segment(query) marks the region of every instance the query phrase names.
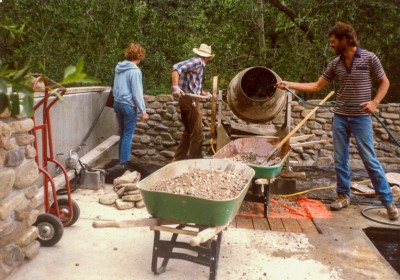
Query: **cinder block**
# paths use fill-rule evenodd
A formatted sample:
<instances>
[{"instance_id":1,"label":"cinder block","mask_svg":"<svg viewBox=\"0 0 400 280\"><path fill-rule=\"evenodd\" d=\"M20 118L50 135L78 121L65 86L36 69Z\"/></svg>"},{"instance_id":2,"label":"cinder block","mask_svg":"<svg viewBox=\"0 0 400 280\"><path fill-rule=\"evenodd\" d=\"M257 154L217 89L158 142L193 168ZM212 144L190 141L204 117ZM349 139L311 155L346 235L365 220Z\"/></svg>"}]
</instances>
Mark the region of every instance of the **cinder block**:
<instances>
[{"instance_id":1,"label":"cinder block","mask_svg":"<svg viewBox=\"0 0 400 280\"><path fill-rule=\"evenodd\" d=\"M103 172L99 171L85 171L85 174L84 179L80 187L83 189L99 190L100 188L104 187L105 181L105 177Z\"/></svg>"}]
</instances>

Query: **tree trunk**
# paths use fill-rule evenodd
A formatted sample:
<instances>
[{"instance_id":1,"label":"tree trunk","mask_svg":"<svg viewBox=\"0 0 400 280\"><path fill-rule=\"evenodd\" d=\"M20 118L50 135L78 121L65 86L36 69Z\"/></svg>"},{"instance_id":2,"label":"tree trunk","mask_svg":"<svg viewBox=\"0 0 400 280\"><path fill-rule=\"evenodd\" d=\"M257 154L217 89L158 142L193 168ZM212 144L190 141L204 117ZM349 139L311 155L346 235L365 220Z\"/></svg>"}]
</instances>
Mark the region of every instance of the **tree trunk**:
<instances>
[{"instance_id":1,"label":"tree trunk","mask_svg":"<svg viewBox=\"0 0 400 280\"><path fill-rule=\"evenodd\" d=\"M266 61L265 42L265 37L264 18L264 0L257 0L258 13L258 17L259 37L259 49L260 65L265 66Z\"/></svg>"}]
</instances>

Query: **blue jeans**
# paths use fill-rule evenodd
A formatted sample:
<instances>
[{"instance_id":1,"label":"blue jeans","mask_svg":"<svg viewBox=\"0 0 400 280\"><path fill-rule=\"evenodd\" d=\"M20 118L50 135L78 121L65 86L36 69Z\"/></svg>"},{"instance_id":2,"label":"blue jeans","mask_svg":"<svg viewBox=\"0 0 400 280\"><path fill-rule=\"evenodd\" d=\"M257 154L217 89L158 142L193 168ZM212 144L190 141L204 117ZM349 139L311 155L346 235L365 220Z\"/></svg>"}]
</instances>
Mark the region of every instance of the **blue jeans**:
<instances>
[{"instance_id":1,"label":"blue jeans","mask_svg":"<svg viewBox=\"0 0 400 280\"><path fill-rule=\"evenodd\" d=\"M369 176L372 184L382 203L385 206L392 204L393 199L392 194L383 169L374 152L374 142L371 116L346 116L335 114L333 121L333 140L335 156L335 167L337 179L337 193L345 194L346 198L350 196L350 184L351 180L349 162L350 135L352 134L356 141L358 151Z\"/></svg>"},{"instance_id":2,"label":"blue jeans","mask_svg":"<svg viewBox=\"0 0 400 280\"><path fill-rule=\"evenodd\" d=\"M130 158L132 147L132 142L134 131L136 127L137 121L137 115L138 117L137 109L127 104L116 102L114 102L114 110L116 114L119 126L120 139L119 146L119 163L122 164L130 160Z\"/></svg>"}]
</instances>

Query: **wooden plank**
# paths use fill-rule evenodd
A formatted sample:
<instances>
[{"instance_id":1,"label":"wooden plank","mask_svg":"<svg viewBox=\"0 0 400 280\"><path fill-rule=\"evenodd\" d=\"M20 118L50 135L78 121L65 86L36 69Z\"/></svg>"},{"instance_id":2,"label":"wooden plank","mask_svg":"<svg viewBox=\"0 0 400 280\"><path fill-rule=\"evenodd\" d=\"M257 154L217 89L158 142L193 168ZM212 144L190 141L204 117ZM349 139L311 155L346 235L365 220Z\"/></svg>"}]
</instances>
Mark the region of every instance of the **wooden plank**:
<instances>
[{"instance_id":1,"label":"wooden plank","mask_svg":"<svg viewBox=\"0 0 400 280\"><path fill-rule=\"evenodd\" d=\"M266 129L258 127L253 126L255 125L250 125L235 123L231 123L231 128L237 130L246 132L251 133L268 136L273 136L276 134L277 130L272 125L270 129Z\"/></svg>"},{"instance_id":2,"label":"wooden plank","mask_svg":"<svg viewBox=\"0 0 400 280\"><path fill-rule=\"evenodd\" d=\"M256 230L270 230L269 224L267 219L262 217L254 217L252 218L253 222L254 228Z\"/></svg>"},{"instance_id":3,"label":"wooden plank","mask_svg":"<svg viewBox=\"0 0 400 280\"><path fill-rule=\"evenodd\" d=\"M299 224L297 220L298 219L282 219L282 222L286 230L286 232L302 233L302 229Z\"/></svg>"},{"instance_id":4,"label":"wooden plank","mask_svg":"<svg viewBox=\"0 0 400 280\"><path fill-rule=\"evenodd\" d=\"M284 226L281 220L282 219L276 218L268 218L268 221L271 231L286 231Z\"/></svg>"},{"instance_id":5,"label":"wooden plank","mask_svg":"<svg viewBox=\"0 0 400 280\"><path fill-rule=\"evenodd\" d=\"M162 226L151 226L150 228L151 230L167 232L171 233L175 233L184 235L193 236L197 236L198 232L193 231L191 230L187 230L174 228Z\"/></svg>"},{"instance_id":6,"label":"wooden plank","mask_svg":"<svg viewBox=\"0 0 400 280\"><path fill-rule=\"evenodd\" d=\"M89 166L96 162L102 155L102 154L108 150L113 146L118 143L120 137L117 135L113 135L96 147L80 158L81 163ZM65 184L65 177L63 173L53 178L55 185L56 190L61 189ZM38 205L42 204L44 200L44 193L43 186L41 186L38 193L35 197L38 201ZM67 173L69 181L75 178L75 170L68 170ZM49 197L53 197L51 187L49 190ZM79 172L81 168L79 165L78 172Z\"/></svg>"},{"instance_id":7,"label":"wooden plank","mask_svg":"<svg viewBox=\"0 0 400 280\"><path fill-rule=\"evenodd\" d=\"M217 110L217 106L218 96L217 98L218 90L218 76L214 76L213 79L212 99L211 102L211 113L210 120L211 118L210 127L210 138L215 138L216 130L216 120Z\"/></svg>"},{"instance_id":8,"label":"wooden plank","mask_svg":"<svg viewBox=\"0 0 400 280\"><path fill-rule=\"evenodd\" d=\"M89 165L89 166L98 160L102 155L102 154L108 150L113 146L119 142L120 136L116 135L112 135L114 136L111 136L106 140L83 156L81 157L80 161L85 164Z\"/></svg>"},{"instance_id":9,"label":"wooden plank","mask_svg":"<svg viewBox=\"0 0 400 280\"><path fill-rule=\"evenodd\" d=\"M236 220L237 228L252 229L254 229L253 222L251 217L240 216L236 216Z\"/></svg>"},{"instance_id":10,"label":"wooden plank","mask_svg":"<svg viewBox=\"0 0 400 280\"><path fill-rule=\"evenodd\" d=\"M299 219L298 222L304 234L305 233L319 233L312 220L310 219Z\"/></svg>"},{"instance_id":11,"label":"wooden plank","mask_svg":"<svg viewBox=\"0 0 400 280\"><path fill-rule=\"evenodd\" d=\"M328 141L324 140L320 140L316 141L313 141L297 143L291 144L292 149L293 148L302 147L308 147L318 144L325 143Z\"/></svg>"},{"instance_id":12,"label":"wooden plank","mask_svg":"<svg viewBox=\"0 0 400 280\"><path fill-rule=\"evenodd\" d=\"M292 144L293 142L293 144L298 142L299 141L305 140L307 139L315 136L315 134L307 134L309 135L304 135L294 136L290 138L290 143Z\"/></svg>"}]
</instances>

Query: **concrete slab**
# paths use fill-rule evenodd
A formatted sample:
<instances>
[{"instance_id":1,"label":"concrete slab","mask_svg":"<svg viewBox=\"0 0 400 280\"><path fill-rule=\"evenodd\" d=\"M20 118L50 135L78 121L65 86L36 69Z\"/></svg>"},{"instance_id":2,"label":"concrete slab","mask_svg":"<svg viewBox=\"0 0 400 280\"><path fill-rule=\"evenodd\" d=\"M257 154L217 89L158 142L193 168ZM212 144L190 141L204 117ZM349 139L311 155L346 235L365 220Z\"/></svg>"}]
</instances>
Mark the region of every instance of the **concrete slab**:
<instances>
[{"instance_id":1,"label":"concrete slab","mask_svg":"<svg viewBox=\"0 0 400 280\"><path fill-rule=\"evenodd\" d=\"M303 234L230 228L223 234L217 279L355 279L400 279L400 277L378 252L362 231L362 228L381 225L361 217L359 206L352 206L347 209L333 213L333 219L314 221L322 234ZM181 260L170 260L165 273L155 276L151 271L151 264L153 240L153 232L148 228L104 228L96 229L92 227L92 222L99 219L121 220L145 218L149 216L145 209L118 210L111 206L105 206L98 203L99 196L111 191L111 186L106 183L105 188L98 190L86 190L80 189L73 193L74 200L79 204L81 211L80 219L72 226L65 229L62 239L53 247L40 249L39 255L24 264L7 279L14 280L37 279L61 279L65 280L86 279L160 279L209 279L209 271L207 267Z\"/></svg>"}]
</instances>

